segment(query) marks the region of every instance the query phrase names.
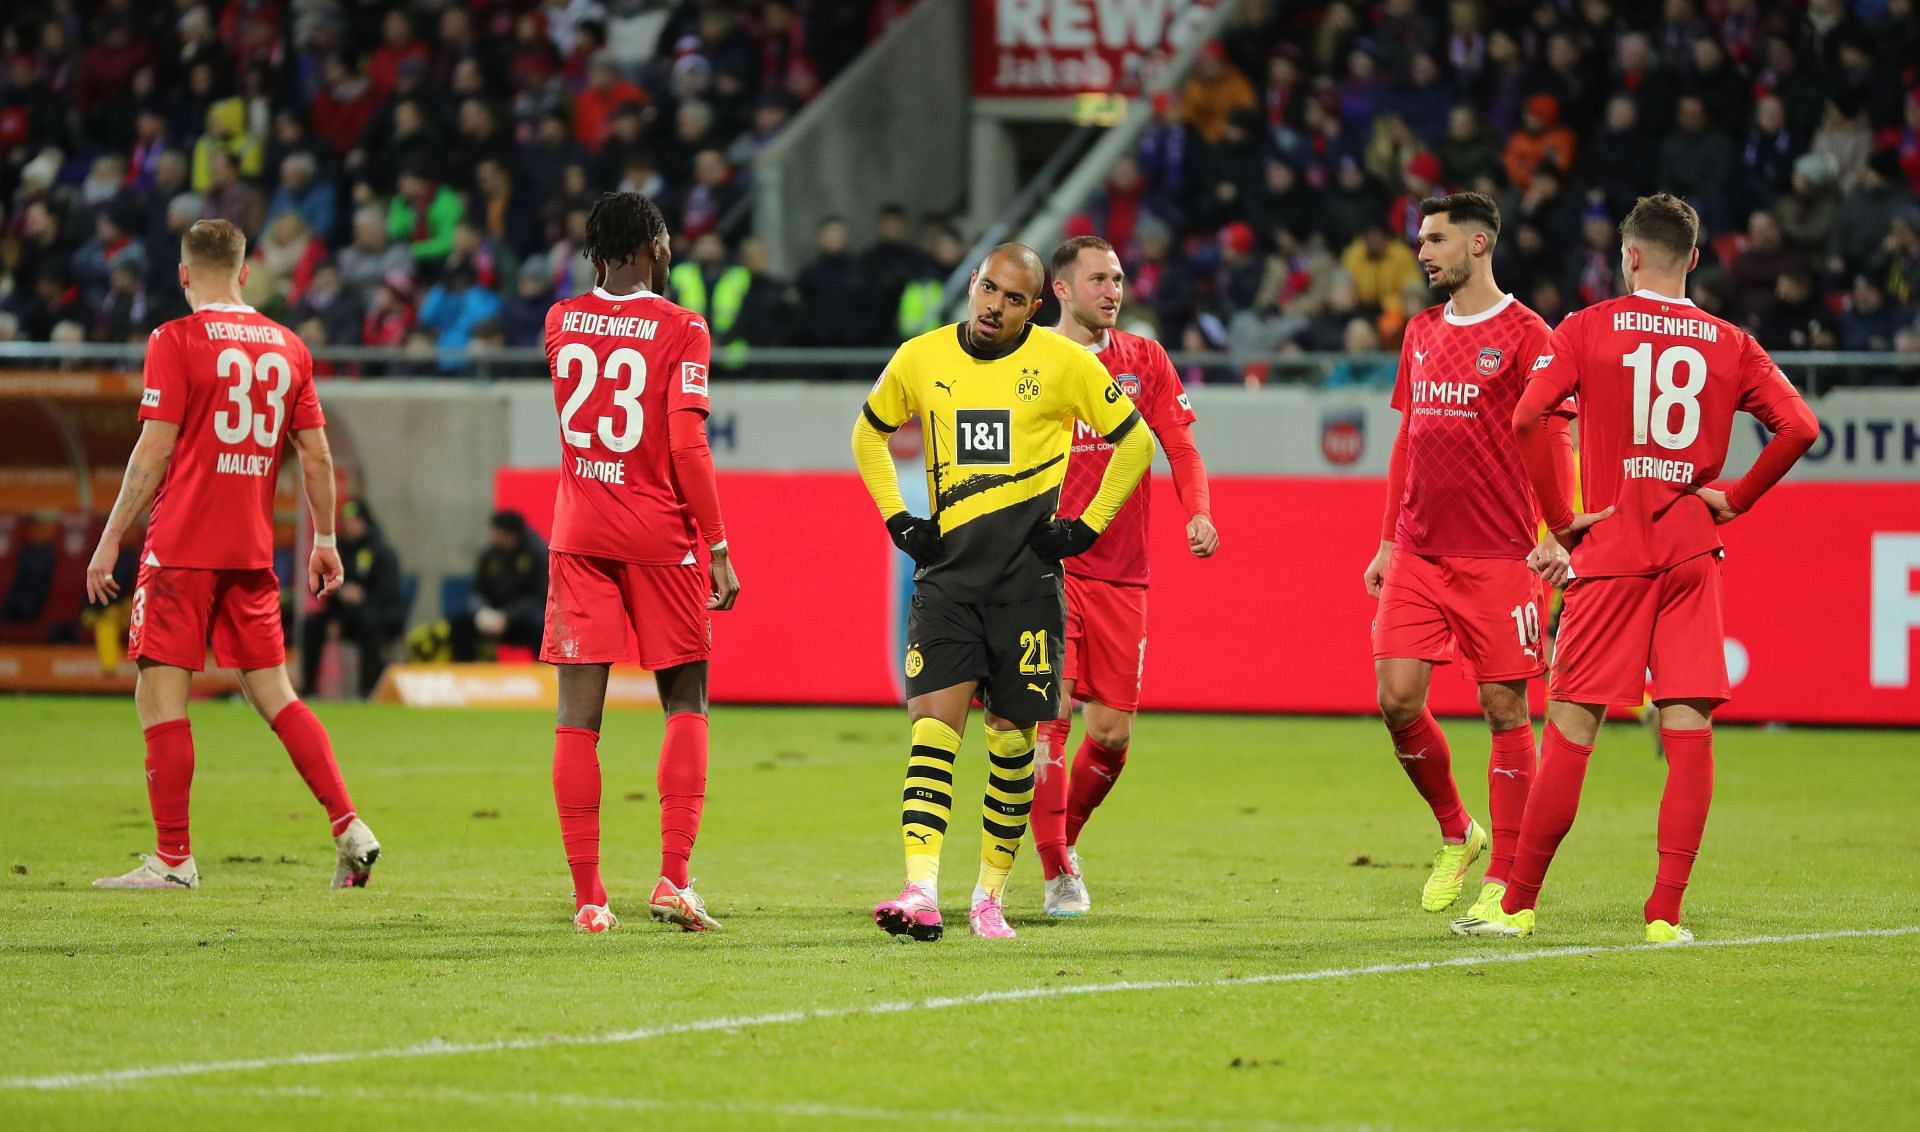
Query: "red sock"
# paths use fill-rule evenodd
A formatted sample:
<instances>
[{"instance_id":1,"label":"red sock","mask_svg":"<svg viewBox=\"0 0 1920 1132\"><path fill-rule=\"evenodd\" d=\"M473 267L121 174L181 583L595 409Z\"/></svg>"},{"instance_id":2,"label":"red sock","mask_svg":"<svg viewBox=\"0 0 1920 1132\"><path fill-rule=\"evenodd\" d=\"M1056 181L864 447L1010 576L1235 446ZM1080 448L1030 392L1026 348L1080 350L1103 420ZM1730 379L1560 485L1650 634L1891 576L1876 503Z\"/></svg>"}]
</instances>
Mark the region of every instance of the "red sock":
<instances>
[{"instance_id":1,"label":"red sock","mask_svg":"<svg viewBox=\"0 0 1920 1132\"><path fill-rule=\"evenodd\" d=\"M1644 908L1646 921L1663 920L1676 925L1680 920L1681 904L1706 823L1713 789L1712 729L1693 730L1660 730L1667 763L1667 777L1658 817L1658 869L1654 888Z\"/></svg>"},{"instance_id":2,"label":"red sock","mask_svg":"<svg viewBox=\"0 0 1920 1132\"><path fill-rule=\"evenodd\" d=\"M1593 747L1573 744L1551 722L1546 726L1538 777L1527 802L1502 908L1509 913L1534 907L1549 866L1562 840L1574 822L1584 779Z\"/></svg>"},{"instance_id":3,"label":"red sock","mask_svg":"<svg viewBox=\"0 0 1920 1132\"><path fill-rule=\"evenodd\" d=\"M1035 790L1030 817L1030 825L1045 879L1049 881L1071 869L1067 853L1066 819L1069 780L1065 753L1071 730L1071 720L1054 719L1040 723L1037 729Z\"/></svg>"},{"instance_id":4,"label":"red sock","mask_svg":"<svg viewBox=\"0 0 1920 1132\"><path fill-rule=\"evenodd\" d=\"M1389 728L1400 763L1422 797L1426 800L1438 822L1444 838L1458 841L1466 836L1469 820L1451 773L1450 751L1443 732L1430 711L1423 711L1418 719L1400 728Z\"/></svg>"},{"instance_id":5,"label":"red sock","mask_svg":"<svg viewBox=\"0 0 1920 1132\"><path fill-rule=\"evenodd\" d=\"M189 721L183 718L154 725L144 730L147 753L145 763L149 800L156 831L156 855L169 865L178 865L191 855L189 824L189 799L194 767L194 750Z\"/></svg>"},{"instance_id":6,"label":"red sock","mask_svg":"<svg viewBox=\"0 0 1920 1132\"><path fill-rule=\"evenodd\" d=\"M325 727L303 702L296 699L275 716L271 725L288 753L296 769L327 813L333 836L339 836L355 816L355 810L339 769Z\"/></svg>"},{"instance_id":7,"label":"red sock","mask_svg":"<svg viewBox=\"0 0 1920 1132\"><path fill-rule=\"evenodd\" d=\"M1492 839L1489 863L1483 879L1490 881L1504 881L1509 874L1515 856L1521 823L1537 762L1534 736L1530 723L1510 730L1493 732L1488 778L1489 790L1489 817Z\"/></svg>"},{"instance_id":8,"label":"red sock","mask_svg":"<svg viewBox=\"0 0 1920 1132\"><path fill-rule=\"evenodd\" d=\"M1093 812L1105 799L1115 784L1126 763L1127 751L1125 747L1114 749L1103 746L1088 736L1083 741L1076 754L1070 779L1066 821L1066 840L1069 845L1076 845L1081 831Z\"/></svg>"},{"instance_id":9,"label":"red sock","mask_svg":"<svg viewBox=\"0 0 1920 1132\"><path fill-rule=\"evenodd\" d=\"M573 880L576 909L588 905L606 906L608 898L599 873L601 774L596 750L598 733L587 728L557 727L552 777L562 839Z\"/></svg>"},{"instance_id":10,"label":"red sock","mask_svg":"<svg viewBox=\"0 0 1920 1132\"><path fill-rule=\"evenodd\" d=\"M683 712L668 716L656 780L659 795L662 854L661 875L677 887L684 888L689 884L688 863L697 837L703 809L707 777L709 725L708 716L693 712Z\"/></svg>"}]
</instances>

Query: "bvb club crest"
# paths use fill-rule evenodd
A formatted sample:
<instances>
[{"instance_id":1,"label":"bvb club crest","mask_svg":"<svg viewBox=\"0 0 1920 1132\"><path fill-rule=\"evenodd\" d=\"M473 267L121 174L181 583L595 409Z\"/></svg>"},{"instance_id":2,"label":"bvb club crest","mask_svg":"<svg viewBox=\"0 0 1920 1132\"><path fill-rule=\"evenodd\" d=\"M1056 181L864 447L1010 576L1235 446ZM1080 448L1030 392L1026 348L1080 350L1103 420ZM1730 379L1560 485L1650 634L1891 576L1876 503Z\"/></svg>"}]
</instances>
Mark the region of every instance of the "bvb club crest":
<instances>
[{"instance_id":1,"label":"bvb club crest","mask_svg":"<svg viewBox=\"0 0 1920 1132\"><path fill-rule=\"evenodd\" d=\"M1490 347L1483 347L1479 354L1477 361L1477 371L1484 376L1492 376L1498 371L1503 354L1501 349Z\"/></svg>"},{"instance_id":2,"label":"bvb club crest","mask_svg":"<svg viewBox=\"0 0 1920 1132\"><path fill-rule=\"evenodd\" d=\"M1016 389L1017 394L1023 402L1032 403L1040 394L1039 370L1024 368L1020 371L1022 375Z\"/></svg>"},{"instance_id":3,"label":"bvb club crest","mask_svg":"<svg viewBox=\"0 0 1920 1132\"><path fill-rule=\"evenodd\" d=\"M904 670L907 677L912 678L916 677L922 672L924 665L923 656L917 648L910 648L906 654Z\"/></svg>"}]
</instances>

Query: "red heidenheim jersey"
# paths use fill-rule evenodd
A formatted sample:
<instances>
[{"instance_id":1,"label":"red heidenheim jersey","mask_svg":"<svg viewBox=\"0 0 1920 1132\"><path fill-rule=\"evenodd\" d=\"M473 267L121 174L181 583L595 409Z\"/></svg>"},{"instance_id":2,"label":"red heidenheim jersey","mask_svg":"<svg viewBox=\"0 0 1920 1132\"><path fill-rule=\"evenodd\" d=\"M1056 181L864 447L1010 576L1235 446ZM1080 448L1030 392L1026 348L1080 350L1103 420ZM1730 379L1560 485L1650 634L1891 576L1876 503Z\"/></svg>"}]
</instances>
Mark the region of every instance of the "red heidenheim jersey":
<instances>
[{"instance_id":1,"label":"red heidenheim jersey","mask_svg":"<svg viewBox=\"0 0 1920 1132\"><path fill-rule=\"evenodd\" d=\"M1405 491L1394 542L1402 548L1421 555L1524 559L1536 543L1538 509L1512 432L1512 419L1534 361L1545 349L1550 332L1540 317L1509 294L1487 312L1464 318L1451 314L1451 303L1415 314L1406 328L1391 405L1403 414L1407 436Z\"/></svg>"},{"instance_id":2,"label":"red heidenheim jersey","mask_svg":"<svg viewBox=\"0 0 1920 1132\"><path fill-rule=\"evenodd\" d=\"M148 343L139 419L171 422L181 427L173 454L154 501L143 558L149 565L209 569L260 569L273 565L273 505L281 456L289 430L319 429L325 423L314 388L311 354L295 333L245 305L213 304L156 328Z\"/></svg>"},{"instance_id":3,"label":"red heidenheim jersey","mask_svg":"<svg viewBox=\"0 0 1920 1132\"><path fill-rule=\"evenodd\" d=\"M559 419L562 461L551 545L552 550L648 565L693 563L696 532L672 467L667 414L682 409L708 413L709 330L703 318L649 291L618 297L598 287L552 307L545 323L545 342Z\"/></svg>"},{"instance_id":4,"label":"red heidenheim jersey","mask_svg":"<svg viewBox=\"0 0 1920 1132\"><path fill-rule=\"evenodd\" d=\"M1147 424L1156 433L1197 420L1179 377L1161 344L1150 339L1112 329L1104 347L1094 351L1116 383L1135 404ZM1066 571L1074 576L1122 584L1145 586L1149 580L1147 537L1149 510L1149 472L1089 551L1065 560ZM1113 446L1084 422L1077 422L1057 513L1073 517L1081 514L1093 499L1112 458Z\"/></svg>"},{"instance_id":5,"label":"red heidenheim jersey","mask_svg":"<svg viewBox=\"0 0 1920 1132\"><path fill-rule=\"evenodd\" d=\"M1693 492L1717 479L1726 458L1735 410L1746 410L1769 424L1779 418L1773 406L1799 395L1751 335L1681 299L1643 291L1589 307L1568 317L1556 330L1530 381L1546 385L1556 398L1574 394L1581 404L1581 469L1584 510L1594 513L1615 506L1617 514L1592 526L1572 555L1575 574L1586 577L1648 575L1722 547L1711 512Z\"/></svg>"}]
</instances>

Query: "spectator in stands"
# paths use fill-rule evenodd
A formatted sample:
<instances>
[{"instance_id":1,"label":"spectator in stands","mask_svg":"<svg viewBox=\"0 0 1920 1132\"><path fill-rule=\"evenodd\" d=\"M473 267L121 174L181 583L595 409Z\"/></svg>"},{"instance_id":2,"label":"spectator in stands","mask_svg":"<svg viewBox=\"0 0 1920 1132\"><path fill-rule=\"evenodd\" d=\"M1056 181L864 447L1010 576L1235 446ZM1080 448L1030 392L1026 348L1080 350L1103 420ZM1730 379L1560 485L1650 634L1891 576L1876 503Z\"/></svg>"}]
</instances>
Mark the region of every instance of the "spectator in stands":
<instances>
[{"instance_id":1,"label":"spectator in stands","mask_svg":"<svg viewBox=\"0 0 1920 1132\"><path fill-rule=\"evenodd\" d=\"M741 243L738 268L746 272L748 282L738 315L726 337L730 356L737 356L739 346L756 347L780 346L792 340L797 305L792 286L771 272L769 249L766 242L757 238L748 238Z\"/></svg>"},{"instance_id":2,"label":"spectator in stands","mask_svg":"<svg viewBox=\"0 0 1920 1132\"><path fill-rule=\"evenodd\" d=\"M1270 157L1266 163L1262 185L1249 201L1246 210L1249 222L1259 231L1270 235L1284 231L1302 238L1315 227L1320 202L1315 194L1310 194L1300 185L1297 173L1291 164L1279 157Z\"/></svg>"},{"instance_id":3,"label":"spectator in stands","mask_svg":"<svg viewBox=\"0 0 1920 1132\"><path fill-rule=\"evenodd\" d=\"M362 342L369 347L398 348L408 342L417 323L417 311L414 303L411 276L401 272L395 272L382 280L369 307L362 328Z\"/></svg>"},{"instance_id":4,"label":"spectator in stands","mask_svg":"<svg viewBox=\"0 0 1920 1132\"><path fill-rule=\"evenodd\" d=\"M1812 136L1810 153L1828 158L1835 165L1838 188L1843 193L1852 191L1864 179L1868 157L1872 148L1872 135L1861 109L1860 97L1852 92L1843 92L1827 100L1824 123Z\"/></svg>"},{"instance_id":5,"label":"spectator in stands","mask_svg":"<svg viewBox=\"0 0 1920 1132\"><path fill-rule=\"evenodd\" d=\"M1908 315L1913 315L1916 304L1920 304L1920 210L1895 216L1890 222L1881 246L1869 260L1866 275L1887 293L1890 301Z\"/></svg>"},{"instance_id":6,"label":"spectator in stands","mask_svg":"<svg viewBox=\"0 0 1920 1132\"><path fill-rule=\"evenodd\" d=\"M1733 188L1736 203L1750 210L1770 207L1789 190L1794 159L1801 151L1801 146L1787 125L1785 105L1779 97L1768 93L1754 103L1753 122L1739 156L1736 182Z\"/></svg>"},{"instance_id":7,"label":"spectator in stands","mask_svg":"<svg viewBox=\"0 0 1920 1132\"><path fill-rule=\"evenodd\" d=\"M871 301L858 261L850 252L847 224L838 216L828 216L820 222L817 234L816 255L800 272L797 282L808 344L817 346L848 347L864 344L867 328L865 321L850 315Z\"/></svg>"},{"instance_id":8,"label":"spectator in stands","mask_svg":"<svg viewBox=\"0 0 1920 1132\"><path fill-rule=\"evenodd\" d=\"M381 91L358 65L336 52L324 62L324 82L313 98L310 113L315 136L328 145L336 158L341 159L360 148L381 103Z\"/></svg>"},{"instance_id":9,"label":"spectator in stands","mask_svg":"<svg viewBox=\"0 0 1920 1132\"><path fill-rule=\"evenodd\" d=\"M1775 301L1761 318L1754 332L1761 345L1770 351L1809 350L1827 350L1839 348L1838 323L1828 306L1815 294L1813 277L1803 268L1783 274L1776 283Z\"/></svg>"},{"instance_id":10,"label":"spectator in stands","mask_svg":"<svg viewBox=\"0 0 1920 1132\"><path fill-rule=\"evenodd\" d=\"M386 666L389 648L403 630L406 613L398 556L363 501L348 500L339 507L338 542L345 580L339 589L307 612L301 628L301 693L310 698L317 694L325 643L333 637L357 651L357 694L364 699L372 694Z\"/></svg>"},{"instance_id":11,"label":"spectator in stands","mask_svg":"<svg viewBox=\"0 0 1920 1132\"><path fill-rule=\"evenodd\" d=\"M918 277L909 281L902 291L896 311L895 332L898 340L904 340L945 326L944 287L959 267L967 249L957 231L947 222L935 221L928 224L923 234L923 249L927 254Z\"/></svg>"},{"instance_id":12,"label":"spectator in stands","mask_svg":"<svg viewBox=\"0 0 1920 1132\"><path fill-rule=\"evenodd\" d=\"M464 215L465 207L460 197L449 187L435 183L425 163L411 164L400 176L397 193L390 204L387 222L389 236L394 242L406 245L416 262L437 266L451 248L453 231Z\"/></svg>"},{"instance_id":13,"label":"spectator in stands","mask_svg":"<svg viewBox=\"0 0 1920 1132\"><path fill-rule=\"evenodd\" d=\"M1225 51L1216 43L1209 43L1202 49L1194 70L1181 89L1181 106L1183 117L1204 142L1219 142L1225 133L1229 116L1236 110L1255 108L1258 104L1252 87L1244 75L1227 62Z\"/></svg>"},{"instance_id":14,"label":"spectator in stands","mask_svg":"<svg viewBox=\"0 0 1920 1132\"><path fill-rule=\"evenodd\" d=\"M626 105L644 109L648 104L648 98L641 89L621 76L611 52L601 52L592 58L588 66L588 84L574 103L574 135L577 142L587 150L597 152L607 140L610 120L615 110Z\"/></svg>"},{"instance_id":15,"label":"spectator in stands","mask_svg":"<svg viewBox=\"0 0 1920 1132\"><path fill-rule=\"evenodd\" d=\"M1389 200L1356 161L1349 158L1342 161L1336 175L1335 187L1337 191L1322 198L1319 228L1325 233L1329 246L1345 248L1360 236L1368 226L1385 222Z\"/></svg>"},{"instance_id":16,"label":"spectator in stands","mask_svg":"<svg viewBox=\"0 0 1920 1132\"><path fill-rule=\"evenodd\" d=\"M1626 93L1634 100L1638 119L1643 128L1657 136L1666 129L1674 96L1672 79L1656 58L1645 34L1636 30L1619 36L1615 50L1611 89Z\"/></svg>"},{"instance_id":17,"label":"spectator in stands","mask_svg":"<svg viewBox=\"0 0 1920 1132\"><path fill-rule=\"evenodd\" d=\"M1437 146L1442 163L1442 180L1450 186L1473 186L1485 178L1492 178L1501 171L1501 151L1484 127L1478 113L1472 106L1461 104L1453 107L1449 115L1446 136Z\"/></svg>"},{"instance_id":18,"label":"spectator in stands","mask_svg":"<svg viewBox=\"0 0 1920 1132\"><path fill-rule=\"evenodd\" d=\"M455 131L448 148L446 159L451 185L456 191L471 192L476 186L476 173L481 164L491 162L504 166L512 161L514 146L502 129L494 111L481 97L468 97L460 103Z\"/></svg>"},{"instance_id":19,"label":"spectator in stands","mask_svg":"<svg viewBox=\"0 0 1920 1132\"><path fill-rule=\"evenodd\" d=\"M707 318L711 337L717 340L722 333L720 311L727 311L726 325L730 328L745 290L745 274L730 266L725 242L716 234L708 233L694 240L690 255L673 265L669 275L672 301Z\"/></svg>"},{"instance_id":20,"label":"spectator in stands","mask_svg":"<svg viewBox=\"0 0 1920 1132\"><path fill-rule=\"evenodd\" d=\"M1649 160L1651 141L1639 126L1638 102L1628 94L1617 94L1607 101L1603 128L1594 135L1586 146L1582 174L1589 202L1600 204L1611 217L1625 217L1639 197L1654 191L1657 180L1654 165Z\"/></svg>"},{"instance_id":21,"label":"spectator in stands","mask_svg":"<svg viewBox=\"0 0 1920 1132\"><path fill-rule=\"evenodd\" d=\"M731 166L742 171L745 178L751 180L751 169L760 155L786 126L790 113L786 97L776 94L761 95L754 105L749 127L731 142L724 155ZM770 9L780 5L769 5Z\"/></svg>"},{"instance_id":22,"label":"spectator in stands","mask_svg":"<svg viewBox=\"0 0 1920 1132\"><path fill-rule=\"evenodd\" d=\"M264 207L258 192L241 178L240 167L232 155L223 149L213 153L209 159L208 188L201 194L203 201L203 219L224 219L237 225L251 238L257 236L263 223Z\"/></svg>"},{"instance_id":23,"label":"spectator in stands","mask_svg":"<svg viewBox=\"0 0 1920 1132\"><path fill-rule=\"evenodd\" d=\"M1711 128L1706 106L1698 95L1681 96L1676 108L1674 129L1662 142L1658 166L1661 190L1683 197L1700 213L1702 226L1711 230L1726 223L1728 215L1727 191L1736 165L1736 157L1727 134Z\"/></svg>"},{"instance_id":24,"label":"spectator in stands","mask_svg":"<svg viewBox=\"0 0 1920 1132\"><path fill-rule=\"evenodd\" d=\"M110 271L108 287L95 313L90 335L91 340L104 343L143 342L151 326L148 320L148 302L145 290L143 268L137 263L122 261L114 265Z\"/></svg>"},{"instance_id":25,"label":"spectator in stands","mask_svg":"<svg viewBox=\"0 0 1920 1132\"><path fill-rule=\"evenodd\" d=\"M106 296L112 269L126 264L141 276L147 271L146 246L133 237L130 209L117 202L100 209L94 220L94 236L73 253L70 267L71 279L81 289L81 301L89 306L97 306Z\"/></svg>"},{"instance_id":26,"label":"spectator in stands","mask_svg":"<svg viewBox=\"0 0 1920 1132\"><path fill-rule=\"evenodd\" d=\"M1400 293L1407 283L1421 281L1422 273L1411 250L1404 242L1391 238L1383 224L1376 222L1367 226L1342 254L1341 265L1352 279L1358 304L1367 315L1376 316L1383 313L1402 315Z\"/></svg>"},{"instance_id":27,"label":"spectator in stands","mask_svg":"<svg viewBox=\"0 0 1920 1132\"><path fill-rule=\"evenodd\" d=\"M1342 350L1345 355L1329 372L1324 385L1329 388L1373 387L1384 388L1392 384L1395 372L1393 364L1376 361L1382 344L1378 330L1369 319L1356 317L1348 320L1343 330Z\"/></svg>"},{"instance_id":28,"label":"spectator in stands","mask_svg":"<svg viewBox=\"0 0 1920 1132\"><path fill-rule=\"evenodd\" d=\"M911 241L907 213L899 204L882 205L875 217L874 242L859 256L859 267L869 288L871 313L866 337L872 345L890 345L896 342L895 329L903 294L912 279L926 276L933 270L926 253Z\"/></svg>"},{"instance_id":29,"label":"spectator in stands","mask_svg":"<svg viewBox=\"0 0 1920 1132\"><path fill-rule=\"evenodd\" d=\"M1773 303L1778 280L1785 274L1805 271L1807 263L1804 253L1798 248L1787 244L1777 220L1770 211L1758 210L1749 217L1745 247L1736 255L1728 269L1727 316L1748 329L1758 326Z\"/></svg>"},{"instance_id":30,"label":"spectator in stands","mask_svg":"<svg viewBox=\"0 0 1920 1132\"><path fill-rule=\"evenodd\" d=\"M311 233L298 212L282 213L253 246L249 259L249 272L241 291L249 304L263 310L282 313L301 298L317 264L326 258L325 245Z\"/></svg>"},{"instance_id":31,"label":"spectator in stands","mask_svg":"<svg viewBox=\"0 0 1920 1132\"><path fill-rule=\"evenodd\" d=\"M1871 154L1861 185L1841 197L1830 238L1827 270L1832 277L1847 278L1863 271L1876 251L1881 247L1895 217L1910 213L1915 207L1915 197L1908 188L1894 152L1883 148Z\"/></svg>"},{"instance_id":32,"label":"spectator in stands","mask_svg":"<svg viewBox=\"0 0 1920 1132\"><path fill-rule=\"evenodd\" d=\"M318 178L319 163L310 152L296 152L287 156L280 165L280 183L267 208L264 219L269 226L283 213L295 211L305 223L307 228L322 240L329 239L333 233L336 213L336 191L331 181Z\"/></svg>"},{"instance_id":33,"label":"spectator in stands","mask_svg":"<svg viewBox=\"0 0 1920 1132\"><path fill-rule=\"evenodd\" d=\"M338 259L343 284L352 291L369 296L392 274L411 278L415 266L408 248L389 243L387 214L378 207L369 205L358 209L354 215L351 244L340 252Z\"/></svg>"},{"instance_id":34,"label":"spectator in stands","mask_svg":"<svg viewBox=\"0 0 1920 1132\"><path fill-rule=\"evenodd\" d=\"M339 267L333 261L322 261L313 268L309 284L290 310L289 321L297 327L310 322L318 323L324 331L326 343L339 345L360 345L363 324L366 316L366 307L359 294L344 287Z\"/></svg>"},{"instance_id":35,"label":"spectator in stands","mask_svg":"<svg viewBox=\"0 0 1920 1132\"><path fill-rule=\"evenodd\" d=\"M1847 350L1886 351L1893 348L1895 334L1900 328L1898 313L1888 302L1885 294L1875 282L1863 275L1855 278L1846 307L1841 317L1840 335L1842 348Z\"/></svg>"},{"instance_id":36,"label":"spectator in stands","mask_svg":"<svg viewBox=\"0 0 1920 1132\"><path fill-rule=\"evenodd\" d=\"M504 299L499 317L507 346L527 348L544 347L544 332L545 318L555 299L550 273L551 269L544 257L536 255L523 261L516 275L515 290ZM674 299L684 303L676 286Z\"/></svg>"},{"instance_id":37,"label":"spectator in stands","mask_svg":"<svg viewBox=\"0 0 1920 1132\"><path fill-rule=\"evenodd\" d=\"M532 651L539 648L543 631L548 586L546 547L517 511L496 512L490 521L487 545L476 562L468 607L449 621L451 657L459 663L491 658L501 643Z\"/></svg>"},{"instance_id":38,"label":"spectator in stands","mask_svg":"<svg viewBox=\"0 0 1920 1132\"><path fill-rule=\"evenodd\" d=\"M740 215L735 211L743 196L723 153L719 149L709 148L696 153L692 170L692 182L673 202L673 213L679 220L678 233L681 237L696 239L709 233L718 233L723 236L731 235L729 224L737 227Z\"/></svg>"},{"instance_id":39,"label":"spectator in stands","mask_svg":"<svg viewBox=\"0 0 1920 1132\"><path fill-rule=\"evenodd\" d=\"M1573 132L1559 122L1559 103L1549 95L1533 95L1524 104L1520 129L1510 137L1504 154L1504 166L1509 182L1523 193L1530 185L1534 172L1544 164L1550 164L1563 173L1573 168L1577 147Z\"/></svg>"},{"instance_id":40,"label":"spectator in stands","mask_svg":"<svg viewBox=\"0 0 1920 1132\"><path fill-rule=\"evenodd\" d=\"M1831 157L1824 154L1807 153L1796 161L1788 195L1779 202L1774 210L1787 240L1811 256L1824 253L1835 222L1837 210L1836 187L1837 169Z\"/></svg>"},{"instance_id":41,"label":"spectator in stands","mask_svg":"<svg viewBox=\"0 0 1920 1132\"><path fill-rule=\"evenodd\" d=\"M460 372L467 367L462 355L477 325L497 317L500 312L500 301L496 293L480 284L475 268L467 262L449 265L442 280L429 289L418 311L419 327L435 334L435 344L439 352L439 368L444 373Z\"/></svg>"}]
</instances>

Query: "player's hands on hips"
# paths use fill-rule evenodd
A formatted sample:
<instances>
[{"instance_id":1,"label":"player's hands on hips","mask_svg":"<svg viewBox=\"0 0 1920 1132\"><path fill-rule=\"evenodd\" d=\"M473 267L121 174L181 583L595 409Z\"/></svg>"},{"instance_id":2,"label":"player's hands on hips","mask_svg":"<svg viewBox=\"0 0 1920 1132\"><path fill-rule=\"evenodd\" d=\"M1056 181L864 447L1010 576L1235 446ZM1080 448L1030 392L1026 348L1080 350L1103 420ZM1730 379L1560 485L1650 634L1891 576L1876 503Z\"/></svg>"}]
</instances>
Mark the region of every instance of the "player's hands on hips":
<instances>
[{"instance_id":1,"label":"player's hands on hips","mask_svg":"<svg viewBox=\"0 0 1920 1132\"><path fill-rule=\"evenodd\" d=\"M1559 588L1565 586L1570 570L1570 553L1553 537L1544 537L1528 556L1527 566L1539 575L1551 587Z\"/></svg>"},{"instance_id":2,"label":"player's hands on hips","mask_svg":"<svg viewBox=\"0 0 1920 1132\"><path fill-rule=\"evenodd\" d=\"M1037 526L1029 538L1029 547L1037 557L1047 561L1057 561L1084 553L1094 545L1099 533L1081 518L1067 519L1056 518Z\"/></svg>"},{"instance_id":3,"label":"player's hands on hips","mask_svg":"<svg viewBox=\"0 0 1920 1132\"><path fill-rule=\"evenodd\" d=\"M1194 515L1186 528L1190 551L1195 558L1209 558L1216 552L1219 544L1219 538L1216 529L1207 515Z\"/></svg>"},{"instance_id":4,"label":"player's hands on hips","mask_svg":"<svg viewBox=\"0 0 1920 1132\"><path fill-rule=\"evenodd\" d=\"M118 543L110 545L104 534L88 564L86 572L86 590L89 600L98 605L108 605L119 596L120 588L113 576L113 570L118 558Z\"/></svg>"},{"instance_id":5,"label":"player's hands on hips","mask_svg":"<svg viewBox=\"0 0 1920 1132\"><path fill-rule=\"evenodd\" d=\"M1741 513L1733 507L1728 499L1726 492L1709 487L1696 488L1695 494L1706 503L1717 525L1724 525L1738 517Z\"/></svg>"},{"instance_id":6,"label":"player's hands on hips","mask_svg":"<svg viewBox=\"0 0 1920 1132\"><path fill-rule=\"evenodd\" d=\"M929 518L924 519L904 511L886 519L886 527L895 546L911 556L919 566L928 566L938 561L942 553L941 540L936 521Z\"/></svg>"},{"instance_id":7,"label":"player's hands on hips","mask_svg":"<svg viewBox=\"0 0 1920 1132\"><path fill-rule=\"evenodd\" d=\"M309 563L309 578L310 590L316 597L325 598L339 590L344 581L344 568L336 547L315 547L312 551Z\"/></svg>"},{"instance_id":8,"label":"player's hands on hips","mask_svg":"<svg viewBox=\"0 0 1920 1132\"><path fill-rule=\"evenodd\" d=\"M1393 543L1384 541L1363 574L1363 580L1369 597L1378 598L1381 594L1385 577L1390 563L1393 547Z\"/></svg>"},{"instance_id":9,"label":"player's hands on hips","mask_svg":"<svg viewBox=\"0 0 1920 1132\"><path fill-rule=\"evenodd\" d=\"M1613 505L1600 512L1594 513L1579 513L1575 515L1570 525L1562 530L1550 532L1557 543L1570 553L1584 538L1588 530L1595 525L1613 516L1617 510Z\"/></svg>"},{"instance_id":10,"label":"player's hands on hips","mask_svg":"<svg viewBox=\"0 0 1920 1132\"><path fill-rule=\"evenodd\" d=\"M708 610L723 611L731 609L735 603L740 590L740 584L735 571L731 565L729 550L722 549L711 554L710 569L712 588L707 606Z\"/></svg>"}]
</instances>

